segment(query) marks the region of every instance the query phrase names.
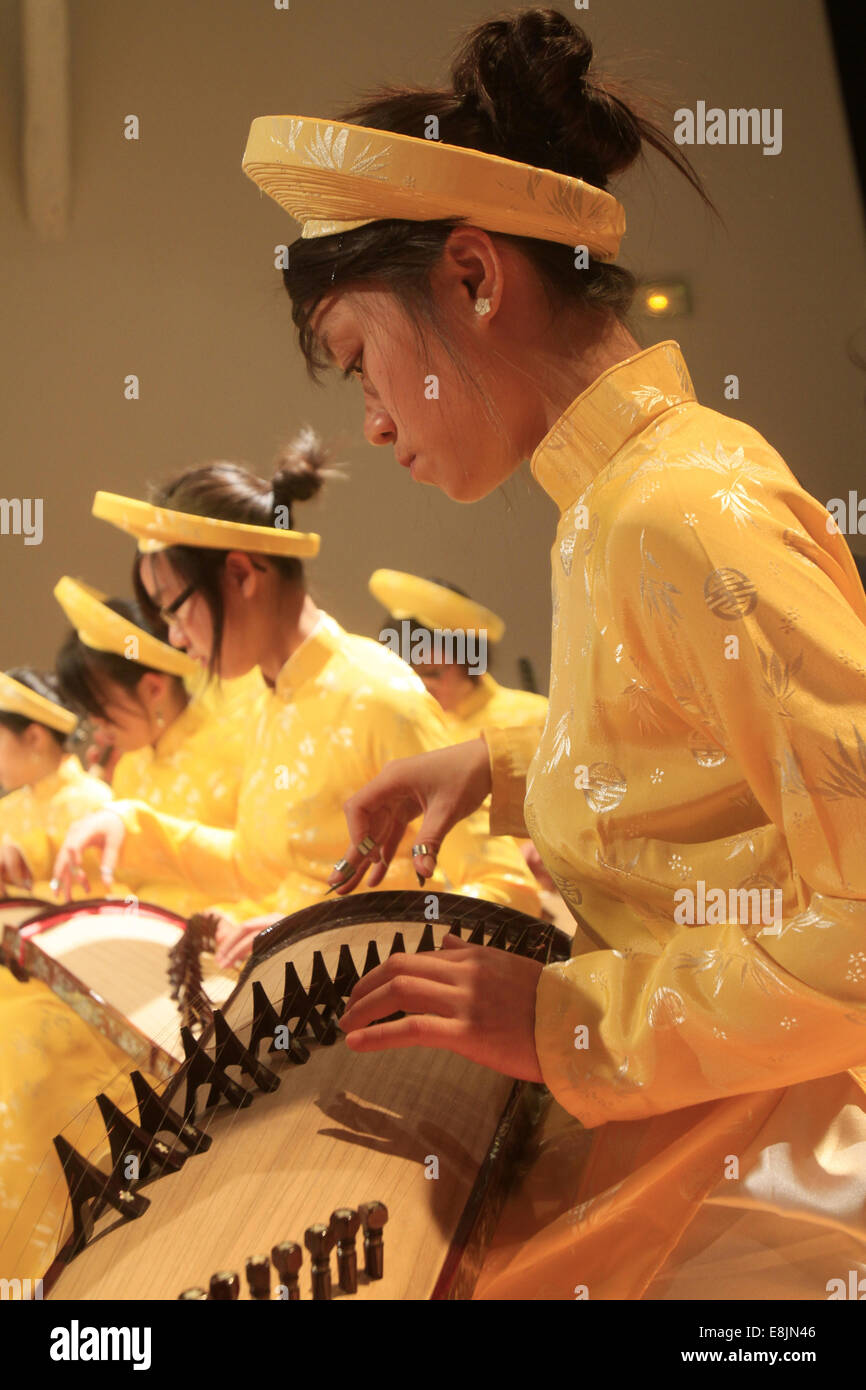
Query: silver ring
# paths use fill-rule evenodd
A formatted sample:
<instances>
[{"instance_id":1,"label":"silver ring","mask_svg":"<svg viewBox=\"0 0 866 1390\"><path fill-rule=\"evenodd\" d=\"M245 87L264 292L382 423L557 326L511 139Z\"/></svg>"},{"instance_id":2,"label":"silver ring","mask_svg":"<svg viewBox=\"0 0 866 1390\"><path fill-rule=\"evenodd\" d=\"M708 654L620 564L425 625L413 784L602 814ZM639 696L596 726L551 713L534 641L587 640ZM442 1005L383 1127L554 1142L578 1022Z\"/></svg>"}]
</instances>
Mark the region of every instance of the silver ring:
<instances>
[{"instance_id":1,"label":"silver ring","mask_svg":"<svg viewBox=\"0 0 866 1390\"><path fill-rule=\"evenodd\" d=\"M420 843L412 846L412 857L418 857L428 855L431 857L435 858L435 852L427 843Z\"/></svg>"},{"instance_id":2,"label":"silver ring","mask_svg":"<svg viewBox=\"0 0 866 1390\"><path fill-rule=\"evenodd\" d=\"M347 859L343 858L334 865L332 872L343 874L345 870L351 867Z\"/></svg>"}]
</instances>

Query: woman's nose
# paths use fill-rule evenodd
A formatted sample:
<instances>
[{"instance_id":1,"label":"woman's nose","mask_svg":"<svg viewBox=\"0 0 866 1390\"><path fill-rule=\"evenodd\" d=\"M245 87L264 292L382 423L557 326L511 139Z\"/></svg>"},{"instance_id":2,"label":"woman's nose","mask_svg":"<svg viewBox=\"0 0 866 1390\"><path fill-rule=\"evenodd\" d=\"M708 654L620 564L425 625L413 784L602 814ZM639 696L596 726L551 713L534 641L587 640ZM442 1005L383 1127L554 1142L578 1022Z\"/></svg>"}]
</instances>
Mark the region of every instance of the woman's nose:
<instances>
[{"instance_id":1,"label":"woman's nose","mask_svg":"<svg viewBox=\"0 0 866 1390\"><path fill-rule=\"evenodd\" d=\"M381 404L371 404L365 408L364 435L368 442L375 445L386 445L393 444L397 436L396 428L393 421Z\"/></svg>"}]
</instances>

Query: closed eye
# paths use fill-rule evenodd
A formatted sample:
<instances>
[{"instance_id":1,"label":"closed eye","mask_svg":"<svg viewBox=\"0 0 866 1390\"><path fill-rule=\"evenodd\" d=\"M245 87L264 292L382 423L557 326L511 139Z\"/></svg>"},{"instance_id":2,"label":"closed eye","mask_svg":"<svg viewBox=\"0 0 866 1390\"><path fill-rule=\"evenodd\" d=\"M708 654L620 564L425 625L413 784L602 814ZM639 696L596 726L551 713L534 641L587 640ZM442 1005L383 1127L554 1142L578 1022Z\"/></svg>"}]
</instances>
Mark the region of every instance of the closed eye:
<instances>
[{"instance_id":1,"label":"closed eye","mask_svg":"<svg viewBox=\"0 0 866 1390\"><path fill-rule=\"evenodd\" d=\"M361 353L342 373L344 381L354 376L360 379L363 374L363 354Z\"/></svg>"}]
</instances>

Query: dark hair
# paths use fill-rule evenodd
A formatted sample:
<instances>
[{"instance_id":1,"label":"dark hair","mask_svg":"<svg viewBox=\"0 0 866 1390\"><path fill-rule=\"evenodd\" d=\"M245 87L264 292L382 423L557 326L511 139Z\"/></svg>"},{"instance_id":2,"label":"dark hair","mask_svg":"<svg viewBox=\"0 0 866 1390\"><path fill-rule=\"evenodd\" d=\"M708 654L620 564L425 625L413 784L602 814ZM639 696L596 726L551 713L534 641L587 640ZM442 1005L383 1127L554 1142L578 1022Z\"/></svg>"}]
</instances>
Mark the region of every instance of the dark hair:
<instances>
[{"instance_id":1,"label":"dark hair","mask_svg":"<svg viewBox=\"0 0 866 1390\"><path fill-rule=\"evenodd\" d=\"M451 88L386 87L367 95L337 118L346 122L421 138L428 116L437 116L441 140L582 179L600 188L635 162L647 145L655 149L685 177L708 208L718 213L690 162L657 122L665 111L652 97L634 95L624 84L588 75L594 49L587 35L559 11L536 6L481 23L468 33L451 67ZM283 276L309 375L316 381L329 363L309 324L321 298L336 289L373 281L396 295L422 339L422 323L429 323L455 359L459 357L433 302L428 279L452 229L465 219L451 218L428 221L384 220L343 233L293 242ZM626 316L637 284L634 276L623 267L589 258L588 268L575 275L574 248L534 238L490 233L519 248L537 272L551 304Z\"/></svg>"},{"instance_id":2,"label":"dark hair","mask_svg":"<svg viewBox=\"0 0 866 1390\"><path fill-rule=\"evenodd\" d=\"M472 598L464 589L449 581L436 577L431 577L429 582L449 590L462 597L469 599ZM413 616L409 618L411 634L428 634L433 641L435 631ZM478 680L481 673L470 668L470 663L453 662L453 665L472 681ZM489 650L490 645L485 635L480 641L481 649L485 662L485 667L489 668L490 663ZM387 619L387 624L395 630L400 631L401 620L394 615L389 613ZM408 662L415 670L415 663Z\"/></svg>"},{"instance_id":3,"label":"dark hair","mask_svg":"<svg viewBox=\"0 0 866 1390\"><path fill-rule=\"evenodd\" d=\"M84 716L108 718L105 702L105 681L118 685L135 698L138 684L146 673L167 674L154 667L116 653L96 650L83 643L74 629L67 636L57 655L56 673L64 699ZM155 625L147 620L137 603L120 599L108 599L104 605L134 625L152 633L161 640L165 640L165 629L163 624ZM178 687L183 688L181 678L172 676Z\"/></svg>"},{"instance_id":4,"label":"dark hair","mask_svg":"<svg viewBox=\"0 0 866 1390\"><path fill-rule=\"evenodd\" d=\"M273 475L269 482L238 463L220 461L189 470L151 491L151 500L158 505L199 516L282 529L295 529L293 504L314 498L328 477L339 476L339 470L327 467L330 456L311 427L303 427L293 441L285 446L273 464ZM202 595L212 618L213 638L209 669L212 676L216 671L224 627L224 606L220 579L228 550L178 545L162 551L180 579ZM260 568L270 564L287 584L302 584L304 579L303 563L297 557L260 555L253 562ZM140 578L141 555L137 556L133 576L137 599L147 615L158 618L158 614Z\"/></svg>"},{"instance_id":5,"label":"dark hair","mask_svg":"<svg viewBox=\"0 0 866 1390\"><path fill-rule=\"evenodd\" d=\"M53 674L38 672L31 668L11 668L5 674L12 679L64 709L69 708L59 689L58 682ZM62 731L22 714L0 711L0 725L19 736L32 724L38 724L50 733L62 749L66 744L68 735Z\"/></svg>"}]
</instances>

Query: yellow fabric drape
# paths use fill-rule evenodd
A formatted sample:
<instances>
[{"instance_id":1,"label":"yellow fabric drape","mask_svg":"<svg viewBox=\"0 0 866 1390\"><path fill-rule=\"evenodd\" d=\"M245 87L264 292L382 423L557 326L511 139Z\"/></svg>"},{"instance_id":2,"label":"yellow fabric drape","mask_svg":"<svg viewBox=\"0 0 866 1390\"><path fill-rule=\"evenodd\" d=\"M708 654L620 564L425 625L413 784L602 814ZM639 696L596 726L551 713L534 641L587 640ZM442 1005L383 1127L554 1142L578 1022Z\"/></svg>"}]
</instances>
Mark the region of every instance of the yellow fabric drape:
<instances>
[{"instance_id":1,"label":"yellow fabric drape","mask_svg":"<svg viewBox=\"0 0 866 1390\"><path fill-rule=\"evenodd\" d=\"M557 1102L541 1143L542 1155L504 1222L477 1296L574 1298L577 1283L593 1298L683 1297L693 1273L715 1297L826 1297L827 1281L866 1261L866 1196L850 1158L866 1151L866 1100L856 1074L866 1055L866 599L847 545L768 443L753 428L698 405L677 344L662 343L609 370L575 401L535 452L532 472L561 508L553 561L554 615L550 712L543 737L530 762L525 736L486 731L494 782L492 825L513 828L521 789L526 786L524 821L555 881L583 925L571 961L544 970L536 1003L536 1042L543 1075ZM559 1165L561 1182L554 1196L548 1177Z\"/></svg>"}]
</instances>

